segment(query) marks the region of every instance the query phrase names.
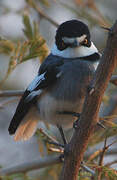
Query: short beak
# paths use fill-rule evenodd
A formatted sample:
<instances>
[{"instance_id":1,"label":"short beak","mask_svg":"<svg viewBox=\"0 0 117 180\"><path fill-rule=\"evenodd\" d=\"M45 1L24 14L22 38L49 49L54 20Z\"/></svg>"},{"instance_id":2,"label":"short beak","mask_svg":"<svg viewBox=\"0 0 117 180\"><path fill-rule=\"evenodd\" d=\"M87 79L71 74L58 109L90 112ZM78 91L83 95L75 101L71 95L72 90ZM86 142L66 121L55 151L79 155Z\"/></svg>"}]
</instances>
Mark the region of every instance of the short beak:
<instances>
[{"instance_id":1,"label":"short beak","mask_svg":"<svg viewBox=\"0 0 117 180\"><path fill-rule=\"evenodd\" d=\"M78 47L80 44L77 39L76 39L72 45L72 47Z\"/></svg>"}]
</instances>

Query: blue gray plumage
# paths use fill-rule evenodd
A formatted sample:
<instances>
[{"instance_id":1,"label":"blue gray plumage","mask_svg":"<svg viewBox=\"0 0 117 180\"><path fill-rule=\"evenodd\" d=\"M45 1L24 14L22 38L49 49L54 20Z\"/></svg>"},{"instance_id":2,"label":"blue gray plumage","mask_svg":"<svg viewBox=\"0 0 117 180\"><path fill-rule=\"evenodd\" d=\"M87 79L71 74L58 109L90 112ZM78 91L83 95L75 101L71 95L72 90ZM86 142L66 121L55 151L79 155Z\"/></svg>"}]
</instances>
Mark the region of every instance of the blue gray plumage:
<instances>
[{"instance_id":1,"label":"blue gray plumage","mask_svg":"<svg viewBox=\"0 0 117 180\"><path fill-rule=\"evenodd\" d=\"M43 121L59 126L67 127L67 128L71 127L76 118L71 114L69 112L81 113L87 89L90 81L95 71L95 64L100 60L100 55L96 48L90 40L90 34L87 25L86 25L80 21L72 20L62 24L58 29L56 36L56 43L53 49L50 54L41 65L37 76L28 87L24 93L16 109L15 113L8 129L10 134L15 134L15 140L26 140L30 138L35 132L38 120ZM71 27L69 28L75 27L71 30L67 28ZM80 41L77 44L76 41ZM79 29L79 25L81 26Z\"/></svg>"}]
</instances>

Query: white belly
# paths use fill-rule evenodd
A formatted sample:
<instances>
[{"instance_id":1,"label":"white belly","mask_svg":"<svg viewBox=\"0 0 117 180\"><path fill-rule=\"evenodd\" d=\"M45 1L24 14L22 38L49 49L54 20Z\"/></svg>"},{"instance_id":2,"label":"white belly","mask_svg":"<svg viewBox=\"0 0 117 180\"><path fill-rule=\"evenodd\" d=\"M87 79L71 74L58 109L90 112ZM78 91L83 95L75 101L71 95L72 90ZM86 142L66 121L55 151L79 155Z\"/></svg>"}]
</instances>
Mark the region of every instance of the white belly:
<instances>
[{"instance_id":1,"label":"white belly","mask_svg":"<svg viewBox=\"0 0 117 180\"><path fill-rule=\"evenodd\" d=\"M39 99L38 104L39 113L40 119L41 121L45 121L54 125L61 125L67 128L68 128L72 127L73 123L77 118L72 115L60 114L57 113L60 112L66 111L75 112L79 112L76 110L80 109L78 107L78 103L68 102L63 101L59 101L55 99L51 96L48 94L45 95Z\"/></svg>"}]
</instances>

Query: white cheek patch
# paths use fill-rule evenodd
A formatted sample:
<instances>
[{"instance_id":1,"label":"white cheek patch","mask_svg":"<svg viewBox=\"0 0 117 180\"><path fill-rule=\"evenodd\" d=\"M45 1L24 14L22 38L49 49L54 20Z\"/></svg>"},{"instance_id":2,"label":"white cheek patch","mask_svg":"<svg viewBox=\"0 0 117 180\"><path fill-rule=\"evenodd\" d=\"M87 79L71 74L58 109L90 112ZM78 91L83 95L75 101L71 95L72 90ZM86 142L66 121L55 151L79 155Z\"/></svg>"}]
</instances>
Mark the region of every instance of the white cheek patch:
<instances>
[{"instance_id":1,"label":"white cheek patch","mask_svg":"<svg viewBox=\"0 0 117 180\"><path fill-rule=\"evenodd\" d=\"M86 37L86 35L82 35L81 37L74 38L64 37L61 39L65 42L63 43L73 44L76 39L78 42L79 43L83 42Z\"/></svg>"},{"instance_id":2,"label":"white cheek patch","mask_svg":"<svg viewBox=\"0 0 117 180\"><path fill-rule=\"evenodd\" d=\"M76 38L79 43L83 42L85 40L86 36L87 35L83 35L80 37Z\"/></svg>"}]
</instances>

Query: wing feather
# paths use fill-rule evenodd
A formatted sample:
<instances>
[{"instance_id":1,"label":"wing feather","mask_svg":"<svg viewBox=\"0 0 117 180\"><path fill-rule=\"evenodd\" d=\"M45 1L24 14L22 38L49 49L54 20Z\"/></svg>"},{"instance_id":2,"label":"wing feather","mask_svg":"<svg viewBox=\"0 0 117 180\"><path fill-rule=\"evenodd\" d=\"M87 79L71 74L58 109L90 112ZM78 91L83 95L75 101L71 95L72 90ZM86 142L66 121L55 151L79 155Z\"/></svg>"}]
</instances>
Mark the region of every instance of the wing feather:
<instances>
[{"instance_id":1,"label":"wing feather","mask_svg":"<svg viewBox=\"0 0 117 180\"><path fill-rule=\"evenodd\" d=\"M16 111L10 123L8 130L11 135L15 134L15 136L14 138L16 141L21 139L26 140L30 138L34 133L37 125L37 120L33 118L31 120L29 116L28 119L29 120L25 121L25 115L27 118L27 114L30 114L30 109L34 106L36 106L37 100L37 96L42 95L42 94L44 90L45 89L50 86L57 81L55 80L60 77L62 73L60 69L58 68L64 63L60 61L58 62L56 61L53 63L48 64L42 73L35 77L35 78L30 84L24 93L16 109Z\"/></svg>"}]
</instances>

